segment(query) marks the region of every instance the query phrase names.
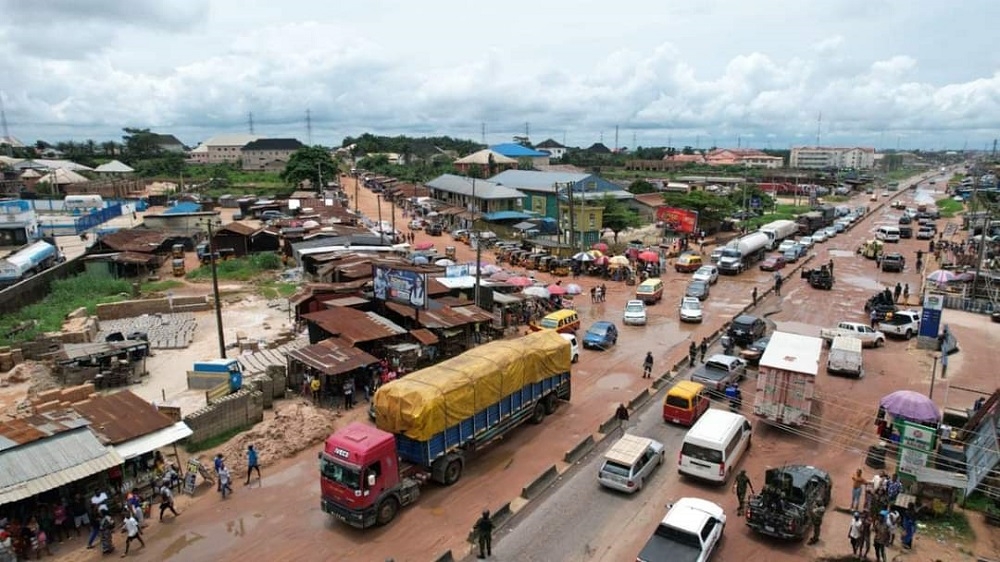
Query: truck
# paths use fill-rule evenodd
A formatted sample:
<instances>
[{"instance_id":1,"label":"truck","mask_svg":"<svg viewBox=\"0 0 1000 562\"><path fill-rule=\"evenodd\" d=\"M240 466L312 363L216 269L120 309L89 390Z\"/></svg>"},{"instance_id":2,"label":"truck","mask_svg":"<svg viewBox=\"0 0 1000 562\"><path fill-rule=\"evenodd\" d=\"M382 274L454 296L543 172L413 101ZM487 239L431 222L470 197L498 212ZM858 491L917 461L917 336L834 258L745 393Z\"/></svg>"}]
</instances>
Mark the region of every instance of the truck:
<instances>
[{"instance_id":1,"label":"truck","mask_svg":"<svg viewBox=\"0 0 1000 562\"><path fill-rule=\"evenodd\" d=\"M886 318L877 324L877 328L887 336L892 336L909 339L918 334L920 325L921 313L916 310L903 310L892 312L887 314Z\"/></svg>"},{"instance_id":2,"label":"truck","mask_svg":"<svg viewBox=\"0 0 1000 562\"><path fill-rule=\"evenodd\" d=\"M800 215L796 219L799 234L808 235L823 227L828 226L822 212L816 211L811 211Z\"/></svg>"},{"instance_id":3,"label":"truck","mask_svg":"<svg viewBox=\"0 0 1000 562\"><path fill-rule=\"evenodd\" d=\"M772 335L759 363L753 413L764 422L794 427L804 425L810 418L816 377L818 373L823 342L820 338L775 331Z\"/></svg>"},{"instance_id":4,"label":"truck","mask_svg":"<svg viewBox=\"0 0 1000 562\"><path fill-rule=\"evenodd\" d=\"M759 231L767 235L769 240L768 249L772 250L776 249L781 242L786 239L798 233L798 226L795 221L784 219L786 220L777 220L759 227Z\"/></svg>"},{"instance_id":5,"label":"truck","mask_svg":"<svg viewBox=\"0 0 1000 562\"><path fill-rule=\"evenodd\" d=\"M724 248L718 263L720 273L736 275L751 267L755 263L760 261L764 256L769 244L769 237L764 232L755 232L742 237Z\"/></svg>"},{"instance_id":6,"label":"truck","mask_svg":"<svg viewBox=\"0 0 1000 562\"><path fill-rule=\"evenodd\" d=\"M319 455L321 509L349 525L361 529L385 525L393 520L401 508L418 500L421 486L430 481L449 487L461 478L465 464L477 452L525 422L538 424L562 402L571 399L570 343L554 330L543 330L512 340L501 340L478 346L457 356L383 385L374 395L375 426L354 422L328 436Z\"/></svg>"},{"instance_id":7,"label":"truck","mask_svg":"<svg viewBox=\"0 0 1000 562\"><path fill-rule=\"evenodd\" d=\"M214 389L225 383L229 384L229 392L234 392L242 388L243 368L237 359L227 358L195 361L191 370L187 372L188 389Z\"/></svg>"},{"instance_id":8,"label":"truck","mask_svg":"<svg viewBox=\"0 0 1000 562\"><path fill-rule=\"evenodd\" d=\"M818 503L829 508L832 489L832 479L827 471L810 465L787 465L769 469L765 473L764 486L759 493L751 496L748 500L746 515L746 523L749 528L760 534L787 540L802 540L812 527L811 509Z\"/></svg>"},{"instance_id":9,"label":"truck","mask_svg":"<svg viewBox=\"0 0 1000 562\"><path fill-rule=\"evenodd\" d=\"M738 383L745 378L746 368L746 362L738 357L720 354L709 356L706 361L698 366L691 376L691 381L702 384L713 394L722 394L730 383Z\"/></svg>"},{"instance_id":10,"label":"truck","mask_svg":"<svg viewBox=\"0 0 1000 562\"><path fill-rule=\"evenodd\" d=\"M56 264L60 259L60 255L56 247L48 242L41 240L31 244L8 256L0 261L0 286L13 285L26 278L36 274Z\"/></svg>"},{"instance_id":11,"label":"truck","mask_svg":"<svg viewBox=\"0 0 1000 562\"><path fill-rule=\"evenodd\" d=\"M707 562L722 538L726 521L726 516L722 507L710 501L698 498L681 498L671 506L652 536L646 543L636 558L636 562Z\"/></svg>"},{"instance_id":12,"label":"truck","mask_svg":"<svg viewBox=\"0 0 1000 562\"><path fill-rule=\"evenodd\" d=\"M881 347L885 342L885 334L872 328L868 325L863 323L843 321L834 328L820 330L820 337L828 343L832 343L833 338L840 336L854 337L861 340L863 346L868 347Z\"/></svg>"},{"instance_id":13,"label":"truck","mask_svg":"<svg viewBox=\"0 0 1000 562\"><path fill-rule=\"evenodd\" d=\"M861 341L855 337L845 336L837 336L832 340L830 350L828 355L827 372L843 374L854 376L860 379L863 375L863 362Z\"/></svg>"}]
</instances>

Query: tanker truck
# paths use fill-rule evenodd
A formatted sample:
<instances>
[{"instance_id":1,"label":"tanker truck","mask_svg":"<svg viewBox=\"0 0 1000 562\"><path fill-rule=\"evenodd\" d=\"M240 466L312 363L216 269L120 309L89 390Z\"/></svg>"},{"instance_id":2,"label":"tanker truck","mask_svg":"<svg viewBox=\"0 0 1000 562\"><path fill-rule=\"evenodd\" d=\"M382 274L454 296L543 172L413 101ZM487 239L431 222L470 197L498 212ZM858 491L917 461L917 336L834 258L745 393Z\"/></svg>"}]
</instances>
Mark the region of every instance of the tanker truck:
<instances>
[{"instance_id":1,"label":"tanker truck","mask_svg":"<svg viewBox=\"0 0 1000 562\"><path fill-rule=\"evenodd\" d=\"M786 220L777 220L759 227L759 231L768 236L769 240L768 249L773 250L777 248L781 242L789 237L797 234L798 230L798 226L795 221L784 219Z\"/></svg>"},{"instance_id":2,"label":"tanker truck","mask_svg":"<svg viewBox=\"0 0 1000 562\"><path fill-rule=\"evenodd\" d=\"M373 396L376 426L355 422L329 435L319 456L321 509L351 526L364 529L390 523L401 508L418 500L421 486L430 481L447 486L459 481L465 464L478 451L526 421L537 424L556 410L560 400L569 401L571 394L569 341L553 330L545 330L513 340L495 341L472 349L460 355L385 384Z\"/></svg>"},{"instance_id":3,"label":"tanker truck","mask_svg":"<svg viewBox=\"0 0 1000 562\"><path fill-rule=\"evenodd\" d=\"M740 273L749 268L755 263L762 259L768 246L769 240L768 236L762 232L754 232L739 239L724 249L718 263L719 273L735 275Z\"/></svg>"},{"instance_id":4,"label":"tanker truck","mask_svg":"<svg viewBox=\"0 0 1000 562\"><path fill-rule=\"evenodd\" d=\"M50 267L58 262L60 258L57 248L53 245L44 241L37 241L10 255L0 261L0 286L6 286L15 284Z\"/></svg>"}]
</instances>

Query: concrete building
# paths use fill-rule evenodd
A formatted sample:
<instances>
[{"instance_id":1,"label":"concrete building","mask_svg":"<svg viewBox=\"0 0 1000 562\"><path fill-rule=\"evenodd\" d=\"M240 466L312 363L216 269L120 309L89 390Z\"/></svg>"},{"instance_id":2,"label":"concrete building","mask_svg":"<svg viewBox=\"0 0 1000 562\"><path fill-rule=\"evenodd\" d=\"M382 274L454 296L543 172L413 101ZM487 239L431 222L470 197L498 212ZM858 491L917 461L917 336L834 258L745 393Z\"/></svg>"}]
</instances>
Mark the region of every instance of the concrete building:
<instances>
[{"instance_id":1,"label":"concrete building","mask_svg":"<svg viewBox=\"0 0 1000 562\"><path fill-rule=\"evenodd\" d=\"M551 138L542 142L535 146L535 150L548 152L550 155L550 160L561 159L567 151L566 147Z\"/></svg>"},{"instance_id":2,"label":"concrete building","mask_svg":"<svg viewBox=\"0 0 1000 562\"><path fill-rule=\"evenodd\" d=\"M501 211L520 211L524 197L523 193L515 189L485 180L480 180L449 174L444 174L425 183L432 197L453 206L482 213L493 213Z\"/></svg>"},{"instance_id":3,"label":"concrete building","mask_svg":"<svg viewBox=\"0 0 1000 562\"><path fill-rule=\"evenodd\" d=\"M248 144L261 138L260 136L245 134L222 134L211 137L202 144L206 147L204 163L214 164L223 163L237 163L242 158L242 149Z\"/></svg>"},{"instance_id":4,"label":"concrete building","mask_svg":"<svg viewBox=\"0 0 1000 562\"><path fill-rule=\"evenodd\" d=\"M265 138L255 140L248 143L241 150L242 169L256 171L282 171L293 153L306 145L293 138Z\"/></svg>"},{"instance_id":5,"label":"concrete building","mask_svg":"<svg viewBox=\"0 0 1000 562\"><path fill-rule=\"evenodd\" d=\"M849 168L856 169L873 169L875 165L875 149L864 147L793 147L791 153L789 167L803 169Z\"/></svg>"},{"instance_id":6,"label":"concrete building","mask_svg":"<svg viewBox=\"0 0 1000 562\"><path fill-rule=\"evenodd\" d=\"M552 154L514 143L504 143L491 146L490 150L517 161L528 160L534 166L547 166Z\"/></svg>"},{"instance_id":7,"label":"concrete building","mask_svg":"<svg viewBox=\"0 0 1000 562\"><path fill-rule=\"evenodd\" d=\"M771 156L757 149L716 149L708 152L705 156L706 163L711 166L742 166L748 168L757 168L774 169L781 168L784 162L782 158L778 156Z\"/></svg>"}]
</instances>

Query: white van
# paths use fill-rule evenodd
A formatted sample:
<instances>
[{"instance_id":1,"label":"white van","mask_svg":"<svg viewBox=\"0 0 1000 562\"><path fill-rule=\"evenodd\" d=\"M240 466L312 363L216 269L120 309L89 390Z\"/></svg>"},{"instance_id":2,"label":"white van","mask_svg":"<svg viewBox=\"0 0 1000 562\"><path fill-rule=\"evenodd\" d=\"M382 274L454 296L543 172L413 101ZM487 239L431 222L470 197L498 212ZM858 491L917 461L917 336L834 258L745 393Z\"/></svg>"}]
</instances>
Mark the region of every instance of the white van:
<instances>
[{"instance_id":1,"label":"white van","mask_svg":"<svg viewBox=\"0 0 1000 562\"><path fill-rule=\"evenodd\" d=\"M751 447L752 428L747 418L739 414L717 409L708 409L686 434L679 454L678 472L684 474L706 480L722 483L726 482L741 457Z\"/></svg>"},{"instance_id":2,"label":"white van","mask_svg":"<svg viewBox=\"0 0 1000 562\"><path fill-rule=\"evenodd\" d=\"M92 194L85 194L81 195L67 195L64 200L64 206L67 211L80 210L85 210L102 209L104 206L104 201L100 195Z\"/></svg>"},{"instance_id":3,"label":"white van","mask_svg":"<svg viewBox=\"0 0 1000 562\"><path fill-rule=\"evenodd\" d=\"M885 225L883 226L879 226L876 231L876 238L884 242L891 242L898 243L900 239L900 232L898 227Z\"/></svg>"},{"instance_id":4,"label":"white van","mask_svg":"<svg viewBox=\"0 0 1000 562\"><path fill-rule=\"evenodd\" d=\"M828 357L828 364L827 369L828 373L839 373L854 376L860 379L863 375L862 343L860 339L848 336L835 336L832 341Z\"/></svg>"}]
</instances>

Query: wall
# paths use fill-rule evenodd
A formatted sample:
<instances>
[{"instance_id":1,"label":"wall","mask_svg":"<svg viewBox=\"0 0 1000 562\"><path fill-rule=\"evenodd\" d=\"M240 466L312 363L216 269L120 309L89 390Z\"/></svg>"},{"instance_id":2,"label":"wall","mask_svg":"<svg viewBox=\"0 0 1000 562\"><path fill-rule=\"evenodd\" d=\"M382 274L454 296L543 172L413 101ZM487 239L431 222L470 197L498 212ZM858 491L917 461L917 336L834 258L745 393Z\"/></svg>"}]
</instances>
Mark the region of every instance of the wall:
<instances>
[{"instance_id":1,"label":"wall","mask_svg":"<svg viewBox=\"0 0 1000 562\"><path fill-rule=\"evenodd\" d=\"M185 417L183 421L192 429L193 433L187 440L191 443L199 443L235 429L248 427L263 421L264 403L262 393L255 390L244 389L219 399L212 405L201 409Z\"/></svg>"},{"instance_id":2,"label":"wall","mask_svg":"<svg viewBox=\"0 0 1000 562\"><path fill-rule=\"evenodd\" d=\"M26 306L36 303L48 295L51 283L55 280L64 279L81 273L84 269L84 260L76 258L50 268L35 276L0 291L0 314L11 314Z\"/></svg>"},{"instance_id":3,"label":"wall","mask_svg":"<svg viewBox=\"0 0 1000 562\"><path fill-rule=\"evenodd\" d=\"M100 304L96 306L96 315L99 320L109 320L136 317L145 314L165 314L173 312L187 312L208 310L212 307L208 296L193 296L191 297L174 297L171 304L170 299L165 298L123 301L119 302Z\"/></svg>"}]
</instances>

